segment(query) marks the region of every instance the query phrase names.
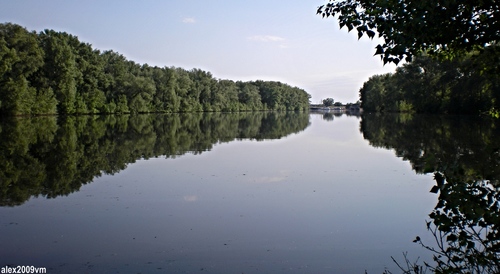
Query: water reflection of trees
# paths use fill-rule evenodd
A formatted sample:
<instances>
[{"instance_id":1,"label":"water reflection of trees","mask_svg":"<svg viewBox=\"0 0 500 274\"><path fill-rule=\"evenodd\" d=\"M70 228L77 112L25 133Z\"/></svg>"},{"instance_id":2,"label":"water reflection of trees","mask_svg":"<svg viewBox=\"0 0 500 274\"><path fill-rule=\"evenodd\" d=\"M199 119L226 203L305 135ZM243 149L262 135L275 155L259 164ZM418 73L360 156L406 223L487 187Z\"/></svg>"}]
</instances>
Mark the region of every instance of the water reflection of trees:
<instances>
[{"instance_id":1,"label":"water reflection of trees","mask_svg":"<svg viewBox=\"0 0 500 274\"><path fill-rule=\"evenodd\" d=\"M249 112L245 113L204 113L122 116L90 116L17 118L1 121L0 126L0 206L13 206L22 204L33 196L43 196L52 198L78 191L81 186L92 181L94 177L104 174L113 174L122 170L130 163L142 158L161 157L173 158L188 153L198 154L210 150L217 143L245 139L259 140L276 139L304 130L309 124L309 117L307 113L286 112Z\"/></svg>"},{"instance_id":2,"label":"water reflection of trees","mask_svg":"<svg viewBox=\"0 0 500 274\"><path fill-rule=\"evenodd\" d=\"M363 117L361 124L361 132L372 146L394 149L397 155L410 162L417 173L433 173L436 183L430 192L438 194L438 202L430 214L427 227L436 242L426 243L419 236L414 241L433 253L434 264L421 264L407 262L406 273L419 273L427 269L437 273L500 273L500 141L500 124L499 120L481 119L476 117L399 115L369 115Z\"/></svg>"},{"instance_id":3,"label":"water reflection of trees","mask_svg":"<svg viewBox=\"0 0 500 274\"><path fill-rule=\"evenodd\" d=\"M344 115L349 116L356 116L357 118L361 118L360 117L359 111L358 113L354 113L337 111L320 111L314 110L310 112L310 114L315 115L321 115L323 119L324 120L329 122L334 121L335 117L340 117Z\"/></svg>"}]
</instances>

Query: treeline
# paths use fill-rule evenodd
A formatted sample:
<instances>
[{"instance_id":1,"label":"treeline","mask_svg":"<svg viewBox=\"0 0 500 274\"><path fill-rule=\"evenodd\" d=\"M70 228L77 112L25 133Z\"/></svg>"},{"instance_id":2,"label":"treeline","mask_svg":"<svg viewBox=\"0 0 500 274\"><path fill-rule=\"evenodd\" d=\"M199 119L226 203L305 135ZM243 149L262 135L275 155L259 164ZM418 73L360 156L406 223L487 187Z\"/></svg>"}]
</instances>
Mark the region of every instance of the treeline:
<instances>
[{"instance_id":1,"label":"treeline","mask_svg":"<svg viewBox=\"0 0 500 274\"><path fill-rule=\"evenodd\" d=\"M6 117L0 125L0 197L0 206L14 206L22 204L34 196L52 198L78 191L82 185L92 182L94 178L106 174L114 174L126 168L128 164L140 159L156 157L175 158L187 153L200 154L211 150L215 144L244 139L256 140L277 139L304 130L309 124L309 114L305 112L247 112L227 113L215 112L205 113L197 112L193 113L123 115L88 115L56 117L52 116L43 116L31 118Z\"/></svg>"},{"instance_id":2,"label":"treeline","mask_svg":"<svg viewBox=\"0 0 500 274\"><path fill-rule=\"evenodd\" d=\"M417 57L411 62L397 68L394 74L375 75L368 80L359 91L362 107L365 111L378 112L398 112L470 114L487 113L498 116L500 108L500 63L498 59L500 47L492 46L482 50L481 54L471 53L467 56L454 58L453 60L439 60L423 55Z\"/></svg>"},{"instance_id":3,"label":"treeline","mask_svg":"<svg viewBox=\"0 0 500 274\"><path fill-rule=\"evenodd\" d=\"M258 81L246 82L215 79L210 72L197 69L188 70L172 67L152 67L146 64L140 65L111 50L102 52L79 40L76 36L52 30L45 30L39 33L27 31L24 27L10 23L0 24L0 114L9 115L64 114L127 113L222 111L272 110L308 110L310 95L302 89L278 82L270 81Z\"/></svg>"}]
</instances>

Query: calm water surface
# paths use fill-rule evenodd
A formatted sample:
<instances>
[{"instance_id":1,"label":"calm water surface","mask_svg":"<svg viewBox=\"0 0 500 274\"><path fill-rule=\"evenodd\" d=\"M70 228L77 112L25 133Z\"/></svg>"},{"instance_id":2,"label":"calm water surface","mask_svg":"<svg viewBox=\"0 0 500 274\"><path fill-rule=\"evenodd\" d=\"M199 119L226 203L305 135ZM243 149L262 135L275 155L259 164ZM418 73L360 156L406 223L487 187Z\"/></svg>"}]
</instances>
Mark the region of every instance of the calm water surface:
<instances>
[{"instance_id":1,"label":"calm water surface","mask_svg":"<svg viewBox=\"0 0 500 274\"><path fill-rule=\"evenodd\" d=\"M132 125L130 121L99 122L91 119L75 130L48 122L52 135L40 133L22 146L33 153L9 164L35 166L47 172L27 170L20 172L10 171L8 162L2 165L5 178L21 177L27 173L32 179L19 180L28 184L38 175L40 183L27 187L36 191L22 194L22 187L3 186L0 226L0 265L32 265L48 268L48 273L298 273L370 273L381 273L386 269L399 273L390 256L400 259L405 251L413 258L428 259L432 257L412 241L416 235L426 238L425 220L436 204L437 196L428 190L435 184L431 173L417 174L409 161L397 156L395 150L377 147L360 132L360 117L344 115L331 118L311 113L294 117L242 116L238 114L218 114L226 123L201 117L193 122L195 130L182 123L187 117L165 117L166 124L160 124L158 116ZM57 185L57 190L50 189L51 181L70 179L71 190ZM44 143L60 147L62 151L73 151L72 156L49 149ZM21 135L35 121L26 126L12 126ZM265 131L267 122L275 123L268 128L281 129L280 133ZM4 125L3 142L12 137ZM55 157L50 164L40 162L43 157ZM189 136L200 133L204 137L191 140ZM73 171L67 174L59 169L70 167ZM3 154L16 150L3 147ZM71 156L82 160L65 162ZM98 137L91 137L89 131L95 131ZM78 170L90 170L83 176ZM291 121L304 121L292 126ZM68 138L62 132L71 132Z\"/></svg>"}]
</instances>

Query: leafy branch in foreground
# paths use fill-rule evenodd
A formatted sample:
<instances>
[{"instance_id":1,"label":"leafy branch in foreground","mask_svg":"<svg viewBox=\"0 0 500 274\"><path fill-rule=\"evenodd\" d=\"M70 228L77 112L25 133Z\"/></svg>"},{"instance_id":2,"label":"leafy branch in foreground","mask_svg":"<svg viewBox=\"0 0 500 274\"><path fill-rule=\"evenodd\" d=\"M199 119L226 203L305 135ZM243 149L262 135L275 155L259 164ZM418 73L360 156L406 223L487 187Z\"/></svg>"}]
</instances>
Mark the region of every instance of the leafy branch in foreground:
<instances>
[{"instance_id":1,"label":"leafy branch in foreground","mask_svg":"<svg viewBox=\"0 0 500 274\"><path fill-rule=\"evenodd\" d=\"M418 236L414 241L433 253L433 259L437 266L429 268L436 273L500 273L500 232L497 228L500 224L500 188L497 181L483 180L473 180L466 182L455 180L451 177L446 178L442 173L436 172L435 177L436 185L431 189L431 193L440 193L437 205L429 216L432 220L427 223L427 228L433 236L436 243L436 247L425 244Z\"/></svg>"},{"instance_id":2,"label":"leafy branch in foreground","mask_svg":"<svg viewBox=\"0 0 500 274\"><path fill-rule=\"evenodd\" d=\"M380 55L384 63L393 63L398 64L401 60L411 61L413 56L424 51L434 54L439 54L451 57L479 48L484 48L500 39L500 33L498 29L500 14L500 2L493 0L470 1L456 0L441 1L429 0L412 1L405 0L329 0L327 4L319 6L316 13L324 17L336 17L341 28L346 27L349 32L353 30L357 31L359 39L364 35L373 39L377 33L384 42L376 47L376 55Z\"/></svg>"},{"instance_id":3,"label":"leafy branch in foreground","mask_svg":"<svg viewBox=\"0 0 500 274\"><path fill-rule=\"evenodd\" d=\"M417 258L413 263L409 260L407 252L404 252L403 254L405 265L401 265L395 258L391 256L391 258L393 261L404 274L413 274L411 273L418 274L422 274L427 272L427 270L430 266L426 263L424 261L425 267L425 269L423 266L419 265L419 258ZM386 273L390 273L392 272L386 271Z\"/></svg>"}]
</instances>

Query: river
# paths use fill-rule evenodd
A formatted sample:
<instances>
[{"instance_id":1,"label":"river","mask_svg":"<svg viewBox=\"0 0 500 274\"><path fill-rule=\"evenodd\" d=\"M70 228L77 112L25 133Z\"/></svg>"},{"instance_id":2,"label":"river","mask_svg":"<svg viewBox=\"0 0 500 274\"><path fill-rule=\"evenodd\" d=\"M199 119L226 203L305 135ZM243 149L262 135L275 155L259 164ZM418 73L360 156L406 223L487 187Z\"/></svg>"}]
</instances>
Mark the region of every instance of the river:
<instances>
[{"instance_id":1,"label":"river","mask_svg":"<svg viewBox=\"0 0 500 274\"><path fill-rule=\"evenodd\" d=\"M441 196L430 191L436 183L433 172L450 172L452 161L464 174L485 176L482 180L497 180L499 159L496 121L479 122L471 118L409 115L381 115L349 116L344 114L251 112L247 113L212 113L118 116L46 117L4 119L0 125L0 244L0 266L30 265L47 268L47 273L363 273L401 272L394 260L405 265L405 256L412 262L432 262L433 253L413 241L417 235L424 243L432 245L434 238L425 225ZM494 161L483 170L485 161Z\"/></svg>"}]
</instances>

